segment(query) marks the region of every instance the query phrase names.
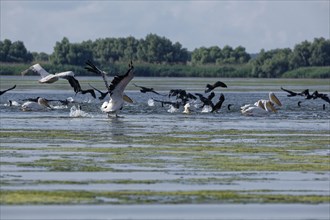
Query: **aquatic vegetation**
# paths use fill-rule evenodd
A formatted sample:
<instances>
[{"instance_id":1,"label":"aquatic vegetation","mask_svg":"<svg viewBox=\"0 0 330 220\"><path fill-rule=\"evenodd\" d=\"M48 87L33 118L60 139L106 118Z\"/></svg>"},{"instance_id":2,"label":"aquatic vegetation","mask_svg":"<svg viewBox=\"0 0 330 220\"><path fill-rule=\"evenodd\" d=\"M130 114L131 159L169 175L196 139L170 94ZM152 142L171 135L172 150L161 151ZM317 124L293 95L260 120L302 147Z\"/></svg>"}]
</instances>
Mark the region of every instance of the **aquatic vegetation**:
<instances>
[{"instance_id":1,"label":"aquatic vegetation","mask_svg":"<svg viewBox=\"0 0 330 220\"><path fill-rule=\"evenodd\" d=\"M109 119L98 115L99 108L98 103L82 103L82 109L94 116L90 118L69 118L69 109L49 113L30 115L20 112L8 113L5 108L6 117L1 119L0 144L1 168L0 181L1 187L0 204L5 205L52 204L196 204L243 203L297 203L310 204L329 203L329 191L328 187L330 168L330 150L327 111L319 110L315 112L314 109L322 106L307 106L310 112L297 110L284 114L280 112L270 118L242 118L238 113L222 110L217 114L194 114L184 116L180 113L168 114L164 108L155 113L152 108L158 108L157 103L153 107L147 106L148 96L144 103L135 103L124 108L125 118ZM279 79L274 81L234 80L225 81L229 88L224 92L227 102L231 103L243 94L238 92L254 89L253 99L264 91L278 91L282 85L288 85L287 80ZM309 80L289 82L293 86L307 86L312 89L326 90L328 88L325 80L314 82ZM197 85L195 79L188 79L193 91L205 86L206 79ZM165 87L154 87L166 89L173 84L173 80ZM22 88L31 88L35 86L28 83ZM146 86L153 86L153 81L146 81ZM132 97L141 98L135 90ZM296 108L296 102L287 108ZM239 103L235 102L234 107L239 108ZM262 84L256 92L255 86ZM147 109L137 109L144 105ZM95 86L104 86L95 82Z\"/></svg>"},{"instance_id":2,"label":"aquatic vegetation","mask_svg":"<svg viewBox=\"0 0 330 220\"><path fill-rule=\"evenodd\" d=\"M155 192L149 191L101 191L103 192L93 191L33 191L26 190L22 191L2 191L0 198L2 204L103 204L107 203L114 204L150 204L154 203L161 204L172 204L183 203L187 204L220 203L326 203L329 201L327 196L307 195L284 195L280 194L276 195L261 191L207 191L186 191L164 192L159 191Z\"/></svg>"}]
</instances>

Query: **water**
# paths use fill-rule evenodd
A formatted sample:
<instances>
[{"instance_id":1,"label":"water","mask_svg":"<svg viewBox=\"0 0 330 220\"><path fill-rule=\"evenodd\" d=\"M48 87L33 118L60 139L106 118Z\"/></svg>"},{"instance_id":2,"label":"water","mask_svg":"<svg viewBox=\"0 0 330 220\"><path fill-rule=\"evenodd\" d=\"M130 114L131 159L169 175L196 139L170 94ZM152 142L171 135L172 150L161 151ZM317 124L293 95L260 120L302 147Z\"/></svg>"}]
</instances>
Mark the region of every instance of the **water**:
<instances>
[{"instance_id":1,"label":"water","mask_svg":"<svg viewBox=\"0 0 330 220\"><path fill-rule=\"evenodd\" d=\"M286 82L275 80L256 82L249 80L224 79L229 89L215 89L217 99L222 91L226 99L221 110L217 113L202 113L201 109L192 107L192 114L182 114L183 108L173 113L168 112L169 107L163 107L156 101L152 107L147 104L150 99L168 100L168 97L158 96L154 94L143 94L130 84L126 94L134 100L133 104L125 105L120 114L121 118L108 118L100 109L102 102L87 95L74 94L65 80L51 85L41 85L35 82L36 77L25 78L20 87L21 77L1 77L1 90L8 87L13 83L18 84L17 89L0 96L1 132L29 132L41 135L37 138L21 137L10 139L1 137L1 190L10 191L28 190L51 191L65 190L72 191L109 192L126 191L176 192L209 190L214 191L232 191L242 194L246 193L284 195L330 195L329 187L330 175L329 171L307 171L303 170L291 171L224 171L195 164L199 156L198 152L166 150L172 146L180 147L202 145L209 145L219 147L241 144L251 147L267 147L274 148L283 146L310 145L300 139L307 135L309 139L329 139L330 121L330 105L322 100L306 100L302 97L288 97L280 90L280 86L297 91L307 88L317 89L321 92L329 93L329 86L319 81L320 85L309 81L293 80ZM1 219L49 219L57 213L56 219L296 219L329 219L329 203L315 204L269 204L257 203L241 204L226 202L222 205L214 204L163 204L169 202L164 198L149 198L156 199L153 205L129 205L116 198L103 197L96 199L102 204L122 204L120 205L85 205L79 204L60 206L51 205L1 206ZM203 93L204 85L215 80L211 79L135 78L134 82L139 85L153 87L162 94L167 94L170 89L181 88L193 92ZM32 98L39 96L49 99L64 99L71 97L77 102L50 110L31 112L23 112L20 107L6 106L8 100L15 100L21 103L21 99ZM257 116L245 116L240 113L240 106L254 102L260 99L268 99L268 91L274 91L283 105L276 114ZM266 153L223 152L209 152L230 158L238 158L242 160L265 160L274 157L274 152ZM293 155L330 156L329 141L325 145L294 151ZM72 164L67 171L53 170L55 165L47 165L33 166L42 160L47 161L66 160ZM188 138L185 142L179 143L152 144L152 138L159 138L163 135ZM47 138L41 134L48 131L84 134L84 138ZM83 87L92 80L94 86L102 89L102 80L94 78L82 78ZM80 171L79 166L89 165L109 170L93 172ZM241 132L244 137L223 135L230 130ZM195 133L213 131L217 134L211 138L207 135ZM78 107L79 103L82 112L71 112L72 106ZM193 142L189 138L201 137L207 139ZM272 141L270 134L274 135L280 141ZM232 104L232 109L227 109L227 104ZM138 138L147 138L147 143ZM296 104L302 100L301 107ZM251 130L256 132L248 136ZM201 152L203 156L208 152ZM288 136L293 139L284 139ZM108 147L114 150L107 151ZM207 203L215 203L211 200Z\"/></svg>"}]
</instances>

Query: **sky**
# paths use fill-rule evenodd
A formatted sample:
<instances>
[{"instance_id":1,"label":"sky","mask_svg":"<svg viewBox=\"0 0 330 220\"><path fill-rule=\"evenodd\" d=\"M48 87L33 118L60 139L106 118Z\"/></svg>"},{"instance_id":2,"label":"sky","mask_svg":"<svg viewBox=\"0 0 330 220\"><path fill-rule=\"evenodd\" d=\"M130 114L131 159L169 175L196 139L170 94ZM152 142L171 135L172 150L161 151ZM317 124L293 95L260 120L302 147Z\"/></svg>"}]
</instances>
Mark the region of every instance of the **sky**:
<instances>
[{"instance_id":1,"label":"sky","mask_svg":"<svg viewBox=\"0 0 330 220\"><path fill-rule=\"evenodd\" d=\"M147 0L143 1L123 0L49 0L45 1L37 0L0 0L1 11L0 40L8 39L12 41L22 41L27 49L32 52L41 52L52 53L56 43L67 37L71 43L80 43L84 41L110 37L118 38L131 36L137 39L143 39L149 34L154 34L169 39L173 44L178 42L185 48L192 52L195 48L217 46L221 48L227 45L232 47L243 46L248 53L258 53L262 49L269 50L279 48L291 48L305 40L313 42L314 38L322 37L330 39L330 0L265 0L261 1L255 0L223 0L219 1L213 0L178 0L157 1Z\"/></svg>"}]
</instances>

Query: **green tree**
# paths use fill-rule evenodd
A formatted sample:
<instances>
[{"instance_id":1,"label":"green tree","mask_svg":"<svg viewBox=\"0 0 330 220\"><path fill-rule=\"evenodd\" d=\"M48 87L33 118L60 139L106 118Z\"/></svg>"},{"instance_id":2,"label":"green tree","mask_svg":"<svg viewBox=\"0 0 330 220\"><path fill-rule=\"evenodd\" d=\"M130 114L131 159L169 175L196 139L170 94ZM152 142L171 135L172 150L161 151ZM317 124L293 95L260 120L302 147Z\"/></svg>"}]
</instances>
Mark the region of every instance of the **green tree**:
<instances>
[{"instance_id":1,"label":"green tree","mask_svg":"<svg viewBox=\"0 0 330 220\"><path fill-rule=\"evenodd\" d=\"M69 62L67 58L68 53L69 55L70 49L70 43L68 39L69 38L64 37L61 42L56 42L54 49L54 51L50 58L51 62L54 64L69 64Z\"/></svg>"},{"instance_id":2,"label":"green tree","mask_svg":"<svg viewBox=\"0 0 330 220\"><path fill-rule=\"evenodd\" d=\"M290 57L290 65L292 69L298 68L301 67L310 66L309 60L311 56L311 43L307 41L303 41L302 43L295 45L291 56Z\"/></svg>"},{"instance_id":3,"label":"green tree","mask_svg":"<svg viewBox=\"0 0 330 220\"><path fill-rule=\"evenodd\" d=\"M16 41L12 43L10 40L6 39L5 38L4 42L0 42L0 61L7 62L31 62L33 59L33 55L28 51L27 50L22 41Z\"/></svg>"},{"instance_id":4,"label":"green tree","mask_svg":"<svg viewBox=\"0 0 330 220\"><path fill-rule=\"evenodd\" d=\"M330 65L330 39L326 40L323 38L315 38L312 44L311 45L311 55L309 59L309 62L311 66L325 66Z\"/></svg>"}]
</instances>

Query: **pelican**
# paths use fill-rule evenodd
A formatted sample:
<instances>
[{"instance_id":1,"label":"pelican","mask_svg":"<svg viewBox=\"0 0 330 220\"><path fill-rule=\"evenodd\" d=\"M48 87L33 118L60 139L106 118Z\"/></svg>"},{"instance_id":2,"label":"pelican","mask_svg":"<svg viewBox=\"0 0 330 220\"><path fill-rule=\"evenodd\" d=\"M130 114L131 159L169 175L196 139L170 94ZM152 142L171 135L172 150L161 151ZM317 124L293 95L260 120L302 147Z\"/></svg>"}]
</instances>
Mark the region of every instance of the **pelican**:
<instances>
[{"instance_id":1,"label":"pelican","mask_svg":"<svg viewBox=\"0 0 330 220\"><path fill-rule=\"evenodd\" d=\"M23 103L21 107L23 111L36 111L40 110L51 109L51 106L49 105L47 100L43 98L39 97L35 100L37 101L28 101L24 103Z\"/></svg>"},{"instance_id":2,"label":"pelican","mask_svg":"<svg viewBox=\"0 0 330 220\"><path fill-rule=\"evenodd\" d=\"M20 73L23 75L30 71L40 74L41 78L38 83L43 83L50 84L56 82L60 78L66 79L74 90L76 94L80 92L83 94L90 93L95 99L96 97L94 90L90 89L86 90L82 90L79 82L75 77L74 72L70 71L61 72L59 73L51 74L44 69L41 65L37 63Z\"/></svg>"},{"instance_id":3,"label":"pelican","mask_svg":"<svg viewBox=\"0 0 330 220\"><path fill-rule=\"evenodd\" d=\"M5 90L1 91L0 90L0 95L2 95L6 92L12 90L16 88L16 85L14 85L14 86Z\"/></svg>"},{"instance_id":4,"label":"pelican","mask_svg":"<svg viewBox=\"0 0 330 220\"><path fill-rule=\"evenodd\" d=\"M207 84L206 86L205 93L207 93L213 90L218 87L228 88L226 87L228 86L224 83L220 81L219 81L215 82L215 83L211 85L212 84Z\"/></svg>"},{"instance_id":5,"label":"pelican","mask_svg":"<svg viewBox=\"0 0 330 220\"><path fill-rule=\"evenodd\" d=\"M183 113L187 114L191 113L190 108L191 107L189 102L184 105L184 109Z\"/></svg>"},{"instance_id":6,"label":"pelican","mask_svg":"<svg viewBox=\"0 0 330 220\"><path fill-rule=\"evenodd\" d=\"M264 99L259 100L252 105L251 104L245 105L241 107L241 113L245 115L254 115L267 114L273 112L275 112L276 114L277 111L274 106L275 104L279 106L282 106L281 102L279 100L272 91L269 94L269 100L262 100Z\"/></svg>"},{"instance_id":7,"label":"pelican","mask_svg":"<svg viewBox=\"0 0 330 220\"><path fill-rule=\"evenodd\" d=\"M91 61L87 61L86 64L89 65L85 67L85 69L91 72L96 73L101 75L106 86L110 96L110 100L108 102L104 102L102 106L101 107L102 111L108 114L108 117L110 117L110 114L115 114L117 118L118 117L118 113L122 108L124 104L124 101L131 103L133 103L132 99L125 95L124 91L129 82L133 79L134 75L133 73L134 69L132 62L129 64L129 68L125 75L118 75L113 78L113 79L109 86L106 77L106 72L103 71L96 67Z\"/></svg>"}]
</instances>

